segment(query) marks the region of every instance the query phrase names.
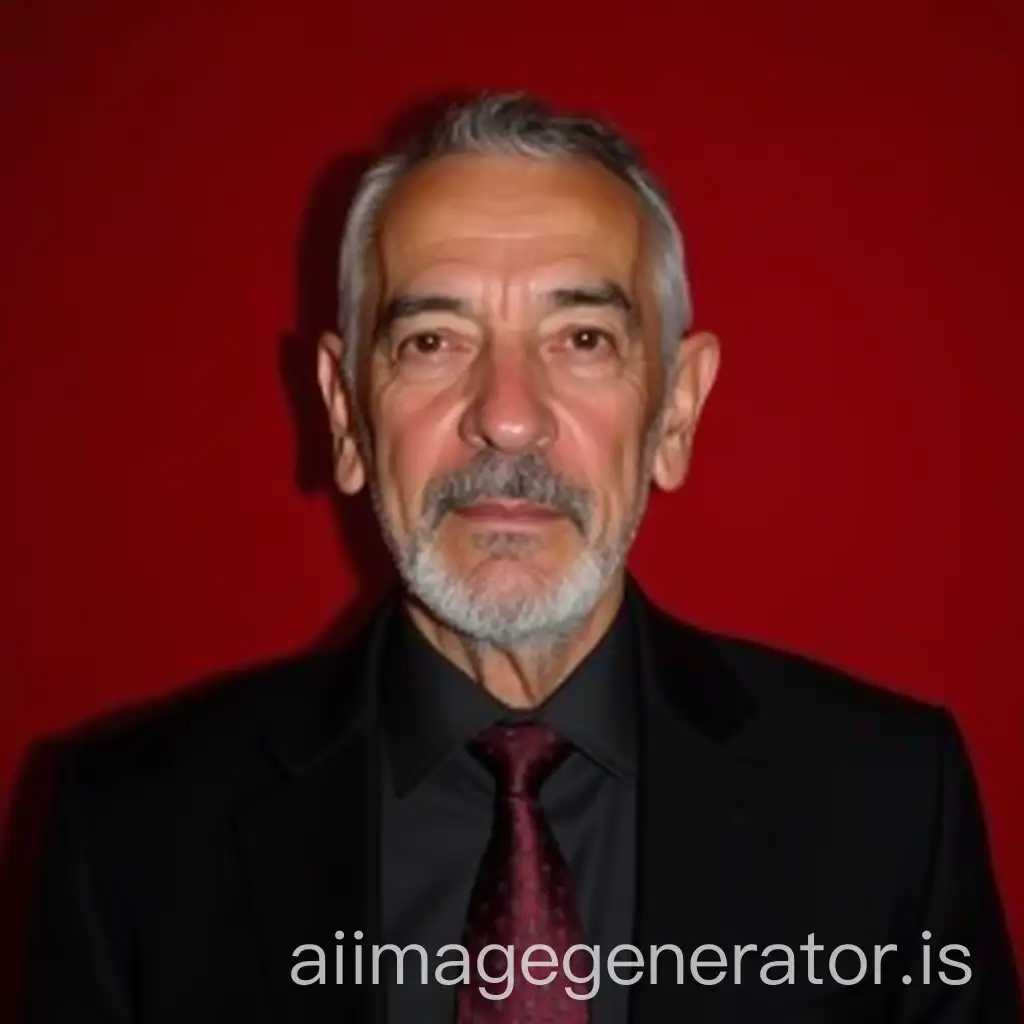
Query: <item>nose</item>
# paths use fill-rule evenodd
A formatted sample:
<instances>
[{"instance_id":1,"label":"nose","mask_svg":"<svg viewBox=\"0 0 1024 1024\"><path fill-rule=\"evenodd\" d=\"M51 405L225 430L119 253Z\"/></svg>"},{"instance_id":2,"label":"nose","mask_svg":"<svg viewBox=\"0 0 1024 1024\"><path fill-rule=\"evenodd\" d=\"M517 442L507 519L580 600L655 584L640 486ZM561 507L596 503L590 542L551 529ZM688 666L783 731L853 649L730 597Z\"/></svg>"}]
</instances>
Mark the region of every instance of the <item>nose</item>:
<instances>
[{"instance_id":1,"label":"nose","mask_svg":"<svg viewBox=\"0 0 1024 1024\"><path fill-rule=\"evenodd\" d=\"M510 453L545 447L554 439L556 426L554 417L546 399L542 370L535 365L525 345L511 341L493 346L486 359L481 361L477 377L473 383L474 394L460 423L460 432L465 442L478 449L490 448Z\"/></svg>"}]
</instances>

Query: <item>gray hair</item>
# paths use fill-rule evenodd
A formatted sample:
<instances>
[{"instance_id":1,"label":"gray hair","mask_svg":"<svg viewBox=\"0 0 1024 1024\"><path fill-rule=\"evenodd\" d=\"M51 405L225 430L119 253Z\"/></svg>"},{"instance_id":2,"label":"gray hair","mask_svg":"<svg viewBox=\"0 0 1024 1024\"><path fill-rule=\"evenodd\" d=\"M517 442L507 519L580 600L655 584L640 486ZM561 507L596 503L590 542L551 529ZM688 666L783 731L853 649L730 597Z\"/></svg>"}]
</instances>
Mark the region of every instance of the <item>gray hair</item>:
<instances>
[{"instance_id":1,"label":"gray hair","mask_svg":"<svg viewBox=\"0 0 1024 1024\"><path fill-rule=\"evenodd\" d=\"M448 155L465 154L521 156L540 160L590 160L598 162L631 188L654 229L658 249L653 260L654 289L660 307L662 356L665 367L674 365L679 338L692 326L692 312L682 236L667 197L645 166L636 148L611 125L591 116L566 116L553 113L541 102L523 93L484 95L451 108L431 129L401 150L381 158L364 173L348 212L341 247L339 277L339 327L346 341L342 368L348 385L354 388L359 361L360 312L365 289L367 257L379 214L390 192L405 175L421 164Z\"/></svg>"}]
</instances>

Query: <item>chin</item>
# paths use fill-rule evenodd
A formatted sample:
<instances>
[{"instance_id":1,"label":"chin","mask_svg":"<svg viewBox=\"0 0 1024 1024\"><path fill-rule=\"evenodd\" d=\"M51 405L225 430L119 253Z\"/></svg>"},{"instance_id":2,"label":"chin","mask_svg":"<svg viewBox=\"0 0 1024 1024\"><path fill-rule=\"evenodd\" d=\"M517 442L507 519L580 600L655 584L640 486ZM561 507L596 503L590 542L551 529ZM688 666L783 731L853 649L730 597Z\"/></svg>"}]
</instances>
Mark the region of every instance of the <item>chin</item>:
<instances>
[{"instance_id":1,"label":"chin","mask_svg":"<svg viewBox=\"0 0 1024 1024\"><path fill-rule=\"evenodd\" d=\"M531 559L491 556L470 568L458 569L434 549L423 549L403 566L402 575L409 588L436 617L458 632L482 642L508 646L554 639L572 629L594 609L617 567L586 552L562 568L542 567Z\"/></svg>"}]
</instances>

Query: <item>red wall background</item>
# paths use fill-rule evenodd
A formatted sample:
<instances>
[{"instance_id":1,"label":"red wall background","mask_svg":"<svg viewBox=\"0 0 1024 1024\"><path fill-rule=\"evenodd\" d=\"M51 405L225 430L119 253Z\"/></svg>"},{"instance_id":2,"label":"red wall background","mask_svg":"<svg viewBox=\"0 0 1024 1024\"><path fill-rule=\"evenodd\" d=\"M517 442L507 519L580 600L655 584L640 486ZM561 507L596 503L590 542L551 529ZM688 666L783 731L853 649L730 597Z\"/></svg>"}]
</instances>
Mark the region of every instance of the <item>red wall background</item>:
<instances>
[{"instance_id":1,"label":"red wall background","mask_svg":"<svg viewBox=\"0 0 1024 1024\"><path fill-rule=\"evenodd\" d=\"M1020 638L1024 630L1020 402L1024 378L1021 84L1024 8L1013 0L872 0L860 3L646 0L626 4L393 0L266 3L10 1L0 15L0 544L5 587L0 632L0 814L13 807L4 882L9 900L25 891L22 830L32 819L32 796L12 801L31 744L128 704L165 696L214 671L278 655L337 632L341 610L364 599L381 564L361 518L341 526L324 485L325 444L315 401L310 332L330 315L334 239L353 160L410 101L441 88L523 87L610 115L638 137L674 195L688 236L699 323L723 336L724 367L699 437L693 479L678 496L655 500L632 563L653 597L691 620L800 650L953 709L964 727L981 781L999 875L1019 949L1024 954L1024 768Z\"/></svg>"}]
</instances>

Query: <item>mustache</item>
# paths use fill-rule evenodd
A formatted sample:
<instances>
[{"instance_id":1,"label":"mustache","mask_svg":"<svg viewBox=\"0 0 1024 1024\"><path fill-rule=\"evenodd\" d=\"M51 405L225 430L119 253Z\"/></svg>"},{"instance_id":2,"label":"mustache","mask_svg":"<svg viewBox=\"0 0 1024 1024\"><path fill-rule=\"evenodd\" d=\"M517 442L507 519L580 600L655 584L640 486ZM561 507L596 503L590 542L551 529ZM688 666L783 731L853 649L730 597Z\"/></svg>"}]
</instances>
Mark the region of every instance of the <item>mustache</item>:
<instances>
[{"instance_id":1,"label":"mustache","mask_svg":"<svg viewBox=\"0 0 1024 1024\"><path fill-rule=\"evenodd\" d=\"M467 465L432 480L425 492L423 502L423 516L428 529L434 530L446 514L472 505L483 500L518 500L540 505L566 517L582 532L586 532L593 514L594 503L589 490L573 483L557 472L539 452L529 451L516 456L508 456L492 450L479 452Z\"/></svg>"}]
</instances>

